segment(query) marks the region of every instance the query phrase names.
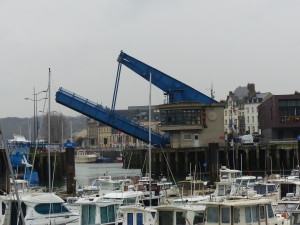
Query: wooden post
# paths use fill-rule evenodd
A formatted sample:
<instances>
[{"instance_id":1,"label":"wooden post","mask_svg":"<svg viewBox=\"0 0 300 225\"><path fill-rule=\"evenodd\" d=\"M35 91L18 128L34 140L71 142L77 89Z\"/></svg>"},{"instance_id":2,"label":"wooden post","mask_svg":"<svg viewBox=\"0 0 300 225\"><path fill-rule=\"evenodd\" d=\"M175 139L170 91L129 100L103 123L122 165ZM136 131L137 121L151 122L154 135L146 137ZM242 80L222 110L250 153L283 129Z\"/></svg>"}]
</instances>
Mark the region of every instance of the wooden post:
<instances>
[{"instance_id":1,"label":"wooden post","mask_svg":"<svg viewBox=\"0 0 300 225\"><path fill-rule=\"evenodd\" d=\"M0 195L4 195L3 191L4 192L9 193L10 189L10 179L7 160L6 155L5 149L0 149L0 191L1 189Z\"/></svg>"},{"instance_id":2,"label":"wooden post","mask_svg":"<svg viewBox=\"0 0 300 225\"><path fill-rule=\"evenodd\" d=\"M76 193L76 188L75 171L75 148L73 147L69 147L65 149L66 151L66 172L67 178L66 176L67 186L67 194L71 194L75 195Z\"/></svg>"},{"instance_id":3,"label":"wooden post","mask_svg":"<svg viewBox=\"0 0 300 225\"><path fill-rule=\"evenodd\" d=\"M209 164L208 162L209 168L209 172L210 183L213 184L214 184L218 177L217 177L219 166L219 155L218 143L209 143L208 154L209 157L208 158Z\"/></svg>"}]
</instances>

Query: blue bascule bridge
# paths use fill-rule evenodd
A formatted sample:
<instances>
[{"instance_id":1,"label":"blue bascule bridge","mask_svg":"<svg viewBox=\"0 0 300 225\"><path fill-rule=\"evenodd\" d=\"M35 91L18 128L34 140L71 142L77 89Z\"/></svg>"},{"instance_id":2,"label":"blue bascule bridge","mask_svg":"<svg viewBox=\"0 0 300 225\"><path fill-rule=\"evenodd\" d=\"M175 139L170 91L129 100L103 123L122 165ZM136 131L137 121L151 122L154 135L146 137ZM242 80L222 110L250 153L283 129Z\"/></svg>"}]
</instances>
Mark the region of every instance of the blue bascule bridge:
<instances>
[{"instance_id":1,"label":"blue bascule bridge","mask_svg":"<svg viewBox=\"0 0 300 225\"><path fill-rule=\"evenodd\" d=\"M151 77L151 83L161 89L168 99L168 103L189 102L198 102L206 104L217 103L213 98L209 97L187 85L156 69L136 59L122 51L121 52L117 60L118 62L118 67L116 79L112 104L111 108L109 109L101 105L61 87L56 93L56 101L61 104L95 120L112 127L147 143L149 143L149 128L148 128L125 117L116 113L115 108L122 65L124 65L149 82ZM165 146L170 143L170 140L168 134L162 134L151 130L151 144L158 146Z\"/></svg>"}]
</instances>

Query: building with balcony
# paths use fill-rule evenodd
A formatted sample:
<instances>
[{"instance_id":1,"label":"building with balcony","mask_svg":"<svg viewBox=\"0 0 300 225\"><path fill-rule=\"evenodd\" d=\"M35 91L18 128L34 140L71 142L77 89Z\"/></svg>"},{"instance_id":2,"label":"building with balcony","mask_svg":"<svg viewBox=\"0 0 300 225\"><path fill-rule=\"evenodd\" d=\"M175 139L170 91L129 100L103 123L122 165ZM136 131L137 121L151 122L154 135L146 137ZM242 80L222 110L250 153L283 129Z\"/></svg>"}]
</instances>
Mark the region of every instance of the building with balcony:
<instances>
[{"instance_id":1,"label":"building with balcony","mask_svg":"<svg viewBox=\"0 0 300 225\"><path fill-rule=\"evenodd\" d=\"M300 135L300 92L295 92L294 94L286 95L271 95L262 102L258 107L258 119L260 128L262 132L262 141L267 142L279 140L277 141L281 141L296 140L297 136Z\"/></svg>"}]
</instances>

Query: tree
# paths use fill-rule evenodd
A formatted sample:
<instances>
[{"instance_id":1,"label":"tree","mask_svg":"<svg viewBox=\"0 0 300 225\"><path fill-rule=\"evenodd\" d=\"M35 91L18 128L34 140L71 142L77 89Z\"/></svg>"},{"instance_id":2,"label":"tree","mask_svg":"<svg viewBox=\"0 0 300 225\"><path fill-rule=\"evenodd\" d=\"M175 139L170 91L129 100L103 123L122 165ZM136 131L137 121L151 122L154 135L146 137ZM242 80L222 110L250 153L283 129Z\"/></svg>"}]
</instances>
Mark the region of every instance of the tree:
<instances>
[{"instance_id":1,"label":"tree","mask_svg":"<svg viewBox=\"0 0 300 225\"><path fill-rule=\"evenodd\" d=\"M54 112L50 112L50 143L64 143L67 136L68 138L70 133L69 128L69 119L61 114L63 113ZM48 136L49 129L48 128L48 113L42 117L42 120L39 132L39 138L48 142L49 137Z\"/></svg>"}]
</instances>

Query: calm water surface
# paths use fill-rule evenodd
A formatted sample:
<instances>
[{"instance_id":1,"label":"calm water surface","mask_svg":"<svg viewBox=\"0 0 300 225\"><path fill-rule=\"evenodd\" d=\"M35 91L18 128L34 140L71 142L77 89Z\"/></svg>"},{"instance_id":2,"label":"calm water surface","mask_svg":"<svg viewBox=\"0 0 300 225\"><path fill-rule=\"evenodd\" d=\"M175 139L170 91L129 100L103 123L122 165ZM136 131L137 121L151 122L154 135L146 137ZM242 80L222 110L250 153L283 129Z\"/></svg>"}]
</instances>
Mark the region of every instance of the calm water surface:
<instances>
[{"instance_id":1,"label":"calm water surface","mask_svg":"<svg viewBox=\"0 0 300 225\"><path fill-rule=\"evenodd\" d=\"M113 178L117 178L121 179L127 177L139 176L141 174L141 170L139 169L126 169L122 168L123 164L121 163L76 163L75 166L75 176L78 184L82 185L86 185L90 184L91 180L98 178L104 174L109 175Z\"/></svg>"}]
</instances>

